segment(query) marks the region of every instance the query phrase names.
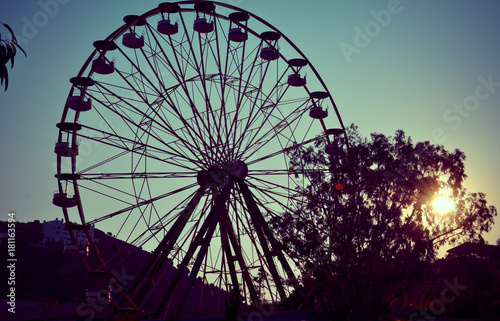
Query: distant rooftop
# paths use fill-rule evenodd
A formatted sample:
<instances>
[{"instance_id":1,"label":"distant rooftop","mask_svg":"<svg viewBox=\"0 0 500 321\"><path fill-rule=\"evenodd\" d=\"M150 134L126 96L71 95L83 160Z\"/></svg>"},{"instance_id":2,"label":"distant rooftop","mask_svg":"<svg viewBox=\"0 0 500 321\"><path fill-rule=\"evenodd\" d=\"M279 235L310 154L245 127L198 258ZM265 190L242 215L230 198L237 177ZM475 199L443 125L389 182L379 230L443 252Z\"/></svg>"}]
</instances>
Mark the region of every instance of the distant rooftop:
<instances>
[{"instance_id":1,"label":"distant rooftop","mask_svg":"<svg viewBox=\"0 0 500 321\"><path fill-rule=\"evenodd\" d=\"M451 254L460 255L469 255L473 254L482 257L500 257L500 246L486 244L466 242L458 246L450 249L447 252Z\"/></svg>"}]
</instances>

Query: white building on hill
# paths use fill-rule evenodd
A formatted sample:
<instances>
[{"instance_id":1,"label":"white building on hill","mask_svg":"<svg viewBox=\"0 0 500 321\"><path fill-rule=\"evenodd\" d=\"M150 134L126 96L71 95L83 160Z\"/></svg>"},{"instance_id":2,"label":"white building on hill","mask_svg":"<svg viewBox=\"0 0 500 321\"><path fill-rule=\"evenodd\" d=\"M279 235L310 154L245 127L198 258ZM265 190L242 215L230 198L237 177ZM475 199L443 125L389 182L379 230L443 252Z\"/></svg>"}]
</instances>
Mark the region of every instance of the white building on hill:
<instances>
[{"instance_id":1,"label":"white building on hill","mask_svg":"<svg viewBox=\"0 0 500 321\"><path fill-rule=\"evenodd\" d=\"M50 242L54 242L58 243L67 244L71 243L70 235L65 223L64 224L64 220L60 220L56 218L56 220L50 221L44 221L42 227L43 236L42 245L44 247ZM78 246L84 247L88 242L85 233L82 231L76 231L76 230L72 232L77 234ZM90 234L94 237L94 226L92 225L89 229Z\"/></svg>"}]
</instances>

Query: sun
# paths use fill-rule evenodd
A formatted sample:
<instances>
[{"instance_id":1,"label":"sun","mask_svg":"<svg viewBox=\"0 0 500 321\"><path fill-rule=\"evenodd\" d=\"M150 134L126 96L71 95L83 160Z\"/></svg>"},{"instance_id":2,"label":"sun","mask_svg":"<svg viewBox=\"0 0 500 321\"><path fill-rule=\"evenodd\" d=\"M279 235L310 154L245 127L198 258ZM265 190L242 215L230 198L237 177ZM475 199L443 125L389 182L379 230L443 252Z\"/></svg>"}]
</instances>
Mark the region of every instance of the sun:
<instances>
[{"instance_id":1,"label":"sun","mask_svg":"<svg viewBox=\"0 0 500 321\"><path fill-rule=\"evenodd\" d=\"M434 199L432 203L433 207L437 213L442 214L446 214L455 210L456 209L456 205L454 201L449 197L441 195Z\"/></svg>"}]
</instances>

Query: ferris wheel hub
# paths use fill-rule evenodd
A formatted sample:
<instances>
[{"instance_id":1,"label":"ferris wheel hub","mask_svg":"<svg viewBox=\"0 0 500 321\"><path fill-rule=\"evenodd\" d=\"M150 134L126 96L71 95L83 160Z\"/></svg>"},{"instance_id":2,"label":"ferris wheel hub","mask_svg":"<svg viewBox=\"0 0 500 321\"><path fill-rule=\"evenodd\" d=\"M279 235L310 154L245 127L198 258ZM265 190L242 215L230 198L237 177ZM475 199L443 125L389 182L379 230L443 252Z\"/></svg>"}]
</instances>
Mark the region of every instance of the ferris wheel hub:
<instances>
[{"instance_id":1,"label":"ferris wheel hub","mask_svg":"<svg viewBox=\"0 0 500 321\"><path fill-rule=\"evenodd\" d=\"M200 186L224 186L230 177L231 178L239 180L243 180L248 174L248 166L242 161L238 160L226 163L225 166L218 166L209 168L208 170L204 169L197 173L197 181Z\"/></svg>"},{"instance_id":2,"label":"ferris wheel hub","mask_svg":"<svg viewBox=\"0 0 500 321\"><path fill-rule=\"evenodd\" d=\"M227 172L230 176L241 180L245 178L248 174L248 168L246 164L242 161L240 160L236 160L238 161L233 161L226 164L226 170Z\"/></svg>"}]
</instances>

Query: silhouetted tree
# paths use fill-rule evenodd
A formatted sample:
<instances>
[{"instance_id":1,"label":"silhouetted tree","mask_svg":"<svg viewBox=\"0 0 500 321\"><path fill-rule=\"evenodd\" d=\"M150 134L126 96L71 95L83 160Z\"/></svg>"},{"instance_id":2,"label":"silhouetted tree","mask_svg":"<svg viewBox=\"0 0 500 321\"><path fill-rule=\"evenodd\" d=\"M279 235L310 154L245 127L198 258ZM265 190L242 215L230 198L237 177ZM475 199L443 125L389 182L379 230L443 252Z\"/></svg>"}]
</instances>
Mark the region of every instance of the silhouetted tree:
<instances>
[{"instance_id":1,"label":"silhouetted tree","mask_svg":"<svg viewBox=\"0 0 500 321\"><path fill-rule=\"evenodd\" d=\"M8 72L7 65L10 60L10 68L12 69L14 65L14 59L17 53L17 49L21 50L26 57L26 53L21 47L18 43L14 33L10 26L6 23L0 22L10 33L10 38L3 39L0 33L0 85L4 85L5 80L5 92L8 87Z\"/></svg>"},{"instance_id":2,"label":"silhouetted tree","mask_svg":"<svg viewBox=\"0 0 500 321\"><path fill-rule=\"evenodd\" d=\"M312 298L327 309L334 308L336 315L351 320L373 320L389 318L388 308L392 300L425 277L425 273L441 246L465 240L476 241L480 239L481 234L490 230L497 212L494 207L488 206L483 193L470 193L462 186L466 176L464 170L465 155L460 151L449 152L442 147L426 142L415 143L400 130L396 132L394 137L387 137L381 134L372 134L370 139L362 137L355 126L351 125L347 132L350 150L339 153L325 153L326 140L320 137L314 148L297 148L291 154L291 170L296 173L304 173L311 183L297 193L305 198L300 208L270 219L289 255L302 269L302 283ZM430 203L439 193L448 191L457 205L454 211L445 215L438 215ZM345 136L337 136L333 143L345 147Z\"/></svg>"}]
</instances>

